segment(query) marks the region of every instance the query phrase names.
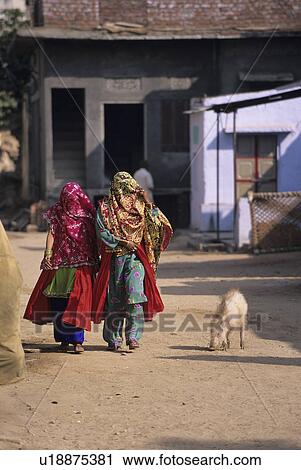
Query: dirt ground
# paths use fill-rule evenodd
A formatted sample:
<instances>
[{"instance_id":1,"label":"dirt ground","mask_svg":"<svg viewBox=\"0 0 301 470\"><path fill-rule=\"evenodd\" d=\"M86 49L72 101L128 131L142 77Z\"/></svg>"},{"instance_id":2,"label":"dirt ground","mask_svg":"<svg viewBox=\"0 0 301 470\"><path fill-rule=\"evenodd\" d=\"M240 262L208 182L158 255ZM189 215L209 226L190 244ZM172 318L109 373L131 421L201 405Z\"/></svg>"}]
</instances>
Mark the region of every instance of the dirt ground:
<instances>
[{"instance_id":1,"label":"dirt ground","mask_svg":"<svg viewBox=\"0 0 301 470\"><path fill-rule=\"evenodd\" d=\"M27 377L23 381L0 388L0 449L208 449L229 448L284 449L301 448L301 397L300 393L301 373L301 311L301 253L278 254L257 256L230 254L204 254L177 249L176 243L163 255L159 275L159 283L166 307L165 312L146 328L141 350L125 355L107 352L100 331L86 334L86 352L82 355L56 353L50 325L39 331L29 322L22 320L22 339L25 347L39 350L27 354ZM239 287L248 300L250 319L245 351L239 349L238 333L233 337L232 348L226 352L210 352L206 349L209 337L205 315L214 311L219 295L233 287ZM10 237L24 275L22 302L23 311L37 277L44 244L44 234L19 234Z\"/></svg>"}]
</instances>

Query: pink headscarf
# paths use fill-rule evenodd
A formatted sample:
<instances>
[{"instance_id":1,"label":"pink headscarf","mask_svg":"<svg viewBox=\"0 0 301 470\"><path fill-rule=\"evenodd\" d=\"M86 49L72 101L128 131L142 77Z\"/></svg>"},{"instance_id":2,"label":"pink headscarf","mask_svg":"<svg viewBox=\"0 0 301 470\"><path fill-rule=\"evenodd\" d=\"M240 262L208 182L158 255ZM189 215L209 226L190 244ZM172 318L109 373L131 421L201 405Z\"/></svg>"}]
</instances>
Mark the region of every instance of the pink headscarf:
<instances>
[{"instance_id":1,"label":"pink headscarf","mask_svg":"<svg viewBox=\"0 0 301 470\"><path fill-rule=\"evenodd\" d=\"M89 265L94 265L98 262L97 243L95 231L95 218L96 212L93 205L78 183L70 182L65 185L62 190L58 202L48 209L44 216L50 225L51 231L54 237L53 254L51 261L52 266L55 270L60 267L75 267ZM40 269L44 269L43 262Z\"/></svg>"}]
</instances>

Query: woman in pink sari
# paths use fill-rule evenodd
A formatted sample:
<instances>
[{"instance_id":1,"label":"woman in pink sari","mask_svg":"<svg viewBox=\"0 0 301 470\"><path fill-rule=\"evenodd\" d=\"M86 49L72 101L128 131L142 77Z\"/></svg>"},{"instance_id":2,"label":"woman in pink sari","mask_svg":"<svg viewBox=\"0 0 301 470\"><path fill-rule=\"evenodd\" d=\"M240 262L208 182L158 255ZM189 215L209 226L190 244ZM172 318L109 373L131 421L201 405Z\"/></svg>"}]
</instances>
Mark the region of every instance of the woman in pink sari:
<instances>
[{"instance_id":1,"label":"woman in pink sari","mask_svg":"<svg viewBox=\"0 0 301 470\"><path fill-rule=\"evenodd\" d=\"M60 350L67 352L70 342L77 354L83 352L84 330L91 330L91 315L93 282L98 263L97 243L95 232L95 209L88 197L83 192L79 184L71 182L65 185L62 190L58 202L47 211L44 216L48 220L49 228L46 240L46 247L41 265L42 272L29 300L24 317L36 324L44 324L52 321L54 325L54 337L56 341L61 343Z\"/></svg>"}]
</instances>

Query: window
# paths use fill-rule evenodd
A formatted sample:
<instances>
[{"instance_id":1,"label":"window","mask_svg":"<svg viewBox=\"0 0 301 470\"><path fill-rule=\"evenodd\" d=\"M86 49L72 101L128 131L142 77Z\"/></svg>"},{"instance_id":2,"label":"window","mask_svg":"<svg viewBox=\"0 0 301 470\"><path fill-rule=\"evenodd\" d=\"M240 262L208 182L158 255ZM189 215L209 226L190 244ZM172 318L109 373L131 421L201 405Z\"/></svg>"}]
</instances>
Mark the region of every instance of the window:
<instances>
[{"instance_id":1,"label":"window","mask_svg":"<svg viewBox=\"0 0 301 470\"><path fill-rule=\"evenodd\" d=\"M277 159L276 155L277 149L277 136L272 134L250 135L244 135L242 134L237 136L236 163L236 194L238 199L246 196L248 191L252 190L256 192L272 192L277 190L277 172L276 167Z\"/></svg>"},{"instance_id":2,"label":"window","mask_svg":"<svg viewBox=\"0 0 301 470\"><path fill-rule=\"evenodd\" d=\"M42 0L35 0L33 4L33 22L34 26L42 26L44 25L43 12L43 4Z\"/></svg>"},{"instance_id":3,"label":"window","mask_svg":"<svg viewBox=\"0 0 301 470\"><path fill-rule=\"evenodd\" d=\"M161 148L162 152L189 152L189 118L187 114L183 114L184 111L189 109L189 100L163 100L161 103Z\"/></svg>"},{"instance_id":4,"label":"window","mask_svg":"<svg viewBox=\"0 0 301 470\"><path fill-rule=\"evenodd\" d=\"M85 138L85 122L84 118L85 108L85 90L80 88L67 89L63 88L52 88L52 117L53 139L53 165L55 178L66 181L76 181L85 186L86 182Z\"/></svg>"}]
</instances>

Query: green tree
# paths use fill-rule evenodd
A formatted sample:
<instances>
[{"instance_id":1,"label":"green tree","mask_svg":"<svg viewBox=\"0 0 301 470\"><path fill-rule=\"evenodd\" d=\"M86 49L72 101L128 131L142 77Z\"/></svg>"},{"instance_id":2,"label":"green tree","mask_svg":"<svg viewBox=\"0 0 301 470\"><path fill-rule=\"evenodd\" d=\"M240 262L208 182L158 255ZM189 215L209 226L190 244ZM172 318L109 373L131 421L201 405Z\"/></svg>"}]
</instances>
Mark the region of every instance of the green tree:
<instances>
[{"instance_id":1,"label":"green tree","mask_svg":"<svg viewBox=\"0 0 301 470\"><path fill-rule=\"evenodd\" d=\"M28 88L31 81L32 76L31 55L29 51L20 50L18 46L17 35L19 29L26 26L27 22L24 18L23 14L20 10L12 9L3 11L0 18L0 128L11 128L16 111L20 108L24 94Z\"/></svg>"}]
</instances>

